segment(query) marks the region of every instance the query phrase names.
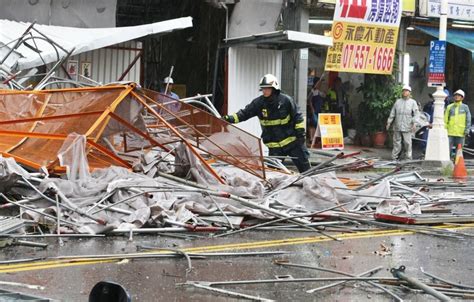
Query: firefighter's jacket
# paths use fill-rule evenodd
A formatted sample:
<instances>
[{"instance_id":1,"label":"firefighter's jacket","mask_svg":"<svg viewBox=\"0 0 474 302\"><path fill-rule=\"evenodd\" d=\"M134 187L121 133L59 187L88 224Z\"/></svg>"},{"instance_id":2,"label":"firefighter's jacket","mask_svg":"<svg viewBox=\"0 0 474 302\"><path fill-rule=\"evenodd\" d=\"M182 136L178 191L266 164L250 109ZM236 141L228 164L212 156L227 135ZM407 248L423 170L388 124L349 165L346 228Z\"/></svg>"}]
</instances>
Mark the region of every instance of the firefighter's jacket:
<instances>
[{"instance_id":1,"label":"firefighter's jacket","mask_svg":"<svg viewBox=\"0 0 474 302\"><path fill-rule=\"evenodd\" d=\"M230 122L237 123L247 120L255 116L258 116L262 130L261 137L265 145L269 148L288 148L292 146L294 142L304 140L305 136L304 121L303 117L298 107L291 97L282 93L278 93L266 98L262 95L255 99L244 108L235 113L230 116Z\"/></svg>"}]
</instances>

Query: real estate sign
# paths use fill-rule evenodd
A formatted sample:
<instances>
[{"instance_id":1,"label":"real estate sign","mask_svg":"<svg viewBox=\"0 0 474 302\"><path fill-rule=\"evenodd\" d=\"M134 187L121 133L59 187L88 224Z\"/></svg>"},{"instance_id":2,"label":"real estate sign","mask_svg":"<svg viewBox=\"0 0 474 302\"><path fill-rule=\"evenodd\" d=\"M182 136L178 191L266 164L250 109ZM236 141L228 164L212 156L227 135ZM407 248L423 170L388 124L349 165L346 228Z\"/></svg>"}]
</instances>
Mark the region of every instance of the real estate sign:
<instances>
[{"instance_id":1,"label":"real estate sign","mask_svg":"<svg viewBox=\"0 0 474 302\"><path fill-rule=\"evenodd\" d=\"M402 0L337 0L336 4L333 24L332 28L333 46L328 49L325 69L331 71L383 74L391 74L395 57L398 32L402 11Z\"/></svg>"}]
</instances>

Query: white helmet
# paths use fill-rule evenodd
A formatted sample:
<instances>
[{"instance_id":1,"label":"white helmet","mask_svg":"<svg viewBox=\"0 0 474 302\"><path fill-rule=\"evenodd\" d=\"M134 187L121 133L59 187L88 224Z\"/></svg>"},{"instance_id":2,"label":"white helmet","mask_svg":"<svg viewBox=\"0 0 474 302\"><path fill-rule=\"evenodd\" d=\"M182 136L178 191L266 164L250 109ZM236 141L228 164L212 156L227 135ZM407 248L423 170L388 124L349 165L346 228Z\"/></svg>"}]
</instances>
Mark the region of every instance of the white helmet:
<instances>
[{"instance_id":1,"label":"white helmet","mask_svg":"<svg viewBox=\"0 0 474 302\"><path fill-rule=\"evenodd\" d=\"M265 74L261 79L259 84L260 90L263 88L273 88L276 90L280 90L280 86L277 79L274 75L270 74Z\"/></svg>"},{"instance_id":2,"label":"white helmet","mask_svg":"<svg viewBox=\"0 0 474 302\"><path fill-rule=\"evenodd\" d=\"M410 92L412 91L411 87L408 85L404 85L402 89L402 90L406 90Z\"/></svg>"},{"instance_id":3,"label":"white helmet","mask_svg":"<svg viewBox=\"0 0 474 302\"><path fill-rule=\"evenodd\" d=\"M170 83L168 84L174 84L174 82L172 78L170 77L166 77L163 79L163 83L166 84Z\"/></svg>"},{"instance_id":4,"label":"white helmet","mask_svg":"<svg viewBox=\"0 0 474 302\"><path fill-rule=\"evenodd\" d=\"M465 92L462 90L460 89L456 91L456 93L455 91L453 95L456 96L454 95L459 95L463 97L464 99L465 95Z\"/></svg>"}]
</instances>

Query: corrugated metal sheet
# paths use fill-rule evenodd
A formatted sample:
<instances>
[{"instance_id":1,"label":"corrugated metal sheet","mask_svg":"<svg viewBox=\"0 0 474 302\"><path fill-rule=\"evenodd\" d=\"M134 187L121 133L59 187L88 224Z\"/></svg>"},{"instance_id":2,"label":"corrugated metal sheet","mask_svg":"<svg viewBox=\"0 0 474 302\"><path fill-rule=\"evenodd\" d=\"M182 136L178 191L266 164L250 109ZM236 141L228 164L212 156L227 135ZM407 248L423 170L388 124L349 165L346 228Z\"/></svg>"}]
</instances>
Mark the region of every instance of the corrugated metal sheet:
<instances>
[{"instance_id":1,"label":"corrugated metal sheet","mask_svg":"<svg viewBox=\"0 0 474 302\"><path fill-rule=\"evenodd\" d=\"M83 70L84 63L90 63L89 78L100 83L104 84L117 81L142 48L142 42L130 41L128 42L122 43L106 48L99 49L73 56L68 60L77 61L78 63L78 74L80 74ZM140 83L141 63L141 57L135 64L123 80ZM58 76L66 79L67 77L63 69L59 69L56 74ZM78 79L82 78L78 75ZM52 63L48 66L51 67Z\"/></svg>"},{"instance_id":2,"label":"corrugated metal sheet","mask_svg":"<svg viewBox=\"0 0 474 302\"><path fill-rule=\"evenodd\" d=\"M260 94L259 89L259 82L262 76L269 73L273 74L279 79L281 79L281 69L282 55L281 51L275 50L268 50L252 48L238 47L230 47L228 54L229 61L228 82L228 109L229 113L233 113L244 107ZM250 120L236 125L240 128L257 136L260 136L261 130L257 117Z\"/></svg>"}]
</instances>

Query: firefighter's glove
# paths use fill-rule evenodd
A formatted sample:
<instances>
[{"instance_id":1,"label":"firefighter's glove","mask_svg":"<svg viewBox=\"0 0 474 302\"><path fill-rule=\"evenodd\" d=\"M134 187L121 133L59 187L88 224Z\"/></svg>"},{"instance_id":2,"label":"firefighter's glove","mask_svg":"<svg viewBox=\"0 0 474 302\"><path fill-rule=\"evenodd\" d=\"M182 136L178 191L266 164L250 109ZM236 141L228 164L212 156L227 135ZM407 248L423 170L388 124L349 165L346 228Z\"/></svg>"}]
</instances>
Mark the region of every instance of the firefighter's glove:
<instances>
[{"instance_id":1,"label":"firefighter's glove","mask_svg":"<svg viewBox=\"0 0 474 302\"><path fill-rule=\"evenodd\" d=\"M303 128L298 128L296 129L295 130L297 139L298 138L304 138L305 136L305 129Z\"/></svg>"},{"instance_id":2,"label":"firefighter's glove","mask_svg":"<svg viewBox=\"0 0 474 302\"><path fill-rule=\"evenodd\" d=\"M222 119L229 123L234 123L235 121L234 122L234 117L231 115L225 115L221 117L223 118Z\"/></svg>"},{"instance_id":3,"label":"firefighter's glove","mask_svg":"<svg viewBox=\"0 0 474 302\"><path fill-rule=\"evenodd\" d=\"M304 145L306 144L306 140L305 137L297 137L297 143Z\"/></svg>"},{"instance_id":4,"label":"firefighter's glove","mask_svg":"<svg viewBox=\"0 0 474 302\"><path fill-rule=\"evenodd\" d=\"M304 128L298 128L300 129L296 129L296 137L298 142L304 144L305 144L306 139L305 136L305 132Z\"/></svg>"}]
</instances>

